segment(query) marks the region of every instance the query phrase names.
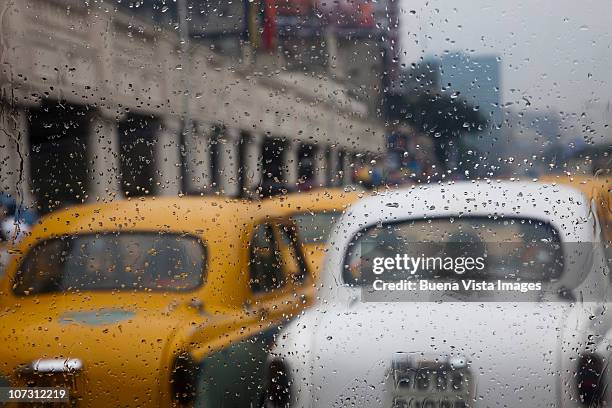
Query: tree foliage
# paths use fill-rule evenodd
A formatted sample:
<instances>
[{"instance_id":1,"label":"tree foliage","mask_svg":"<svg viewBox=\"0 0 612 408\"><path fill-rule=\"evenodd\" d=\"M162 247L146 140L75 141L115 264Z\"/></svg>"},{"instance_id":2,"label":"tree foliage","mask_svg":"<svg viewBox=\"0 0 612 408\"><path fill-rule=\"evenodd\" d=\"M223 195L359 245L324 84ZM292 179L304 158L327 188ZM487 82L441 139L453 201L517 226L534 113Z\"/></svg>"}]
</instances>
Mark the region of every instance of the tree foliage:
<instances>
[{"instance_id":1,"label":"tree foliage","mask_svg":"<svg viewBox=\"0 0 612 408\"><path fill-rule=\"evenodd\" d=\"M436 153L439 163L445 168L452 149L458 149L461 144L461 137L467 134L480 131L487 126L488 121L482 114L477 106L473 106L459 96L444 94L423 94L411 97L404 95L398 95L391 98L389 102L388 118L392 121L410 125L414 129L432 137L435 143Z\"/></svg>"}]
</instances>

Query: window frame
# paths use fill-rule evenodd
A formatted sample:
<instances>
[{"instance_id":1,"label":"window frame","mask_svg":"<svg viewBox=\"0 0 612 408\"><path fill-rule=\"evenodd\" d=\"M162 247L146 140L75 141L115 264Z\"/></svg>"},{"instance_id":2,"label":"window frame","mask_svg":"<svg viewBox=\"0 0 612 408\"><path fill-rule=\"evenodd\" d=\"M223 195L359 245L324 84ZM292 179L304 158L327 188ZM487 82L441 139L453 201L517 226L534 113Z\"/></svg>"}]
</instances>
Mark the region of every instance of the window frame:
<instances>
[{"instance_id":1,"label":"window frame","mask_svg":"<svg viewBox=\"0 0 612 408\"><path fill-rule=\"evenodd\" d=\"M304 256L301 243L297 234L297 225L289 219L277 219L267 219L253 225L250 232L249 241L248 260L247 264L248 268L248 286L251 296L260 297L280 292L290 287L298 287L304 285L308 280L311 274ZM292 239L289 239L289 244L297 256L296 260L301 272L298 276L290 276L286 271L281 257L279 257L279 269L282 275L282 284L276 287L272 288L256 290L253 285L253 275L252 273L254 262L253 263L254 241L256 230L262 226L266 226L271 229L274 246L274 251L280 253L279 241L282 237L278 236L283 233L279 227L286 228L294 228L296 236Z\"/></svg>"}]
</instances>

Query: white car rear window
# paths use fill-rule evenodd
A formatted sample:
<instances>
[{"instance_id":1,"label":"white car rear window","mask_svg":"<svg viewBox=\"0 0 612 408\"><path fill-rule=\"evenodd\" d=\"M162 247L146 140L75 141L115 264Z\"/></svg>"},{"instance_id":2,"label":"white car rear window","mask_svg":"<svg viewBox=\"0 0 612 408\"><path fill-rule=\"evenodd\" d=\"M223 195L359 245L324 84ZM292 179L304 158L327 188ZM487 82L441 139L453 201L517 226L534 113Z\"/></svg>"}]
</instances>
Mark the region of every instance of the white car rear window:
<instances>
[{"instance_id":1,"label":"white car rear window","mask_svg":"<svg viewBox=\"0 0 612 408\"><path fill-rule=\"evenodd\" d=\"M385 280L424 279L445 281L458 279L544 281L558 279L563 271L563 251L557 231L547 223L530 219L496 219L472 217L468 218L451 218L419 219L383 224L368 228L357 234L351 243L345 259L344 283L361 286L370 284L379 277L375 267L386 268Z\"/></svg>"}]
</instances>

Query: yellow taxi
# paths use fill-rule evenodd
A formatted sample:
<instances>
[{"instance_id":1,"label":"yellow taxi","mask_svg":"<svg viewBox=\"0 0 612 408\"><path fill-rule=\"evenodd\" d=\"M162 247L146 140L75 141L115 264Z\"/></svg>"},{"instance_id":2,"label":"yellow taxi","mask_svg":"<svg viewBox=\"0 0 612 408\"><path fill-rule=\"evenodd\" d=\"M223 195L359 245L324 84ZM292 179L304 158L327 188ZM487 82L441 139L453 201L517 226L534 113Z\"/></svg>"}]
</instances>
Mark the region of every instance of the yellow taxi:
<instances>
[{"instance_id":1,"label":"yellow taxi","mask_svg":"<svg viewBox=\"0 0 612 408\"><path fill-rule=\"evenodd\" d=\"M65 387L69 390L71 406L207 406L258 406L261 402L262 369L268 346L281 325L309 304L306 289L313 285L297 239L295 225L278 211L263 210L260 205L221 199L177 198L171 199L135 199L113 203L78 206L50 214L39 223L17 249L0 284L0 385L15 387Z\"/></svg>"},{"instance_id":2,"label":"yellow taxi","mask_svg":"<svg viewBox=\"0 0 612 408\"><path fill-rule=\"evenodd\" d=\"M550 183L557 183L572 186L581 191L590 199L596 202L599 218L602 224L602 231L604 235L604 239L609 242L612 242L612 180L611 176L590 177L582 176L559 175L557 176L548 176L540 178L539 181Z\"/></svg>"},{"instance_id":3,"label":"yellow taxi","mask_svg":"<svg viewBox=\"0 0 612 408\"><path fill-rule=\"evenodd\" d=\"M325 255L328 237L334 224L348 207L367 193L363 191L346 190L339 188L321 189L304 192L287 194L266 199L262 202L263 207L271 211L281 211L292 219L297 226L299 238L308 264L316 282L319 275L322 262Z\"/></svg>"}]
</instances>

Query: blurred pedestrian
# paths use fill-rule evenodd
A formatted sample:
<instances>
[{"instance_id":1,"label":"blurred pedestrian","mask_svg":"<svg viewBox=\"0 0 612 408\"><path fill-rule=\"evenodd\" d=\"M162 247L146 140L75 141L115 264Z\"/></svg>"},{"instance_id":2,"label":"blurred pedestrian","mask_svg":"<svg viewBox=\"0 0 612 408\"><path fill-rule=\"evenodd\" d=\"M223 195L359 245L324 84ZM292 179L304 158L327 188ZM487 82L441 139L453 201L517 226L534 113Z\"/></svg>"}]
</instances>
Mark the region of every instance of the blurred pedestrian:
<instances>
[{"instance_id":1,"label":"blurred pedestrian","mask_svg":"<svg viewBox=\"0 0 612 408\"><path fill-rule=\"evenodd\" d=\"M4 229L0 228L0 277L4 275L4 271L6 266L8 262L9 255L8 250L8 240L4 233ZM8 219L8 213L9 211L2 201L0 201L0 227Z\"/></svg>"},{"instance_id":2,"label":"blurred pedestrian","mask_svg":"<svg viewBox=\"0 0 612 408\"><path fill-rule=\"evenodd\" d=\"M5 194L0 194L0 276L4 275L4 271L9 259L9 247L18 243L30 232L32 224L36 221L37 218L35 213L18 205L15 199L9 195Z\"/></svg>"}]
</instances>

